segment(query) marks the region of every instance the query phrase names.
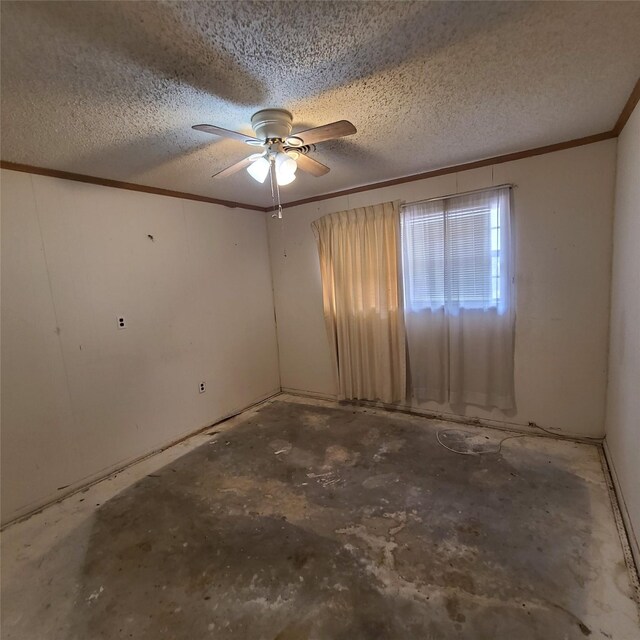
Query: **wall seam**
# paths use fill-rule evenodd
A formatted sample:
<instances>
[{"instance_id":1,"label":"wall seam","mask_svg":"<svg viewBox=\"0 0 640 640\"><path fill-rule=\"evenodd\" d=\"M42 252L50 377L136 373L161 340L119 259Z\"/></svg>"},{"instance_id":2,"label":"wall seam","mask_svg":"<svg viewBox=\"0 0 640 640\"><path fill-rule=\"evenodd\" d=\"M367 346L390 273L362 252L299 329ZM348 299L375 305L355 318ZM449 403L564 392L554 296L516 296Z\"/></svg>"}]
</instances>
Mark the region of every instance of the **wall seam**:
<instances>
[{"instance_id":1,"label":"wall seam","mask_svg":"<svg viewBox=\"0 0 640 640\"><path fill-rule=\"evenodd\" d=\"M269 270L272 294L272 301L276 347L278 379L278 387L281 393L282 391L282 374L280 354L280 344L278 330L276 303L276 297L274 280L273 259L272 247L269 230L269 217L265 216L265 227L267 243ZM283 220L279 218L279 224L283 225Z\"/></svg>"},{"instance_id":2,"label":"wall seam","mask_svg":"<svg viewBox=\"0 0 640 640\"><path fill-rule=\"evenodd\" d=\"M607 326L606 359L606 370L604 396L604 405L603 432L606 438L609 409L609 392L611 365L610 367L611 336L613 315L614 275L615 239L617 200L618 163L619 137L615 138L616 147L614 167L612 205L610 222L611 238L611 250L609 264L609 291L608 304L609 310Z\"/></svg>"},{"instance_id":3,"label":"wall seam","mask_svg":"<svg viewBox=\"0 0 640 640\"><path fill-rule=\"evenodd\" d=\"M61 338L61 330L58 318L58 313L52 283L49 264L40 218L40 209L33 179L33 174L29 174L33 200L34 201L36 218L38 225L38 229L45 267L47 275L47 280L56 327L55 331L65 376L65 383L71 415L75 423L75 412L67 364Z\"/></svg>"}]
</instances>

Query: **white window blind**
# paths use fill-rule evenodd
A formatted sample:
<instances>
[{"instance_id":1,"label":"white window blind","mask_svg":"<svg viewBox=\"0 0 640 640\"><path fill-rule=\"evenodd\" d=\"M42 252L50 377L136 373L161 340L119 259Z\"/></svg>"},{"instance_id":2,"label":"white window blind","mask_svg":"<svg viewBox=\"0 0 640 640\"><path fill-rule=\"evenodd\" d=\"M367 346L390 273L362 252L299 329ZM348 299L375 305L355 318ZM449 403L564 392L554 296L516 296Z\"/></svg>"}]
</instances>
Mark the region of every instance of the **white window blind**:
<instances>
[{"instance_id":1,"label":"white window blind","mask_svg":"<svg viewBox=\"0 0 640 640\"><path fill-rule=\"evenodd\" d=\"M403 206L401 221L405 304L409 309L436 308L449 305L464 308L504 308L508 282L504 282L506 253L509 249L504 237L504 218L509 215L509 189L501 189L407 205Z\"/></svg>"}]
</instances>

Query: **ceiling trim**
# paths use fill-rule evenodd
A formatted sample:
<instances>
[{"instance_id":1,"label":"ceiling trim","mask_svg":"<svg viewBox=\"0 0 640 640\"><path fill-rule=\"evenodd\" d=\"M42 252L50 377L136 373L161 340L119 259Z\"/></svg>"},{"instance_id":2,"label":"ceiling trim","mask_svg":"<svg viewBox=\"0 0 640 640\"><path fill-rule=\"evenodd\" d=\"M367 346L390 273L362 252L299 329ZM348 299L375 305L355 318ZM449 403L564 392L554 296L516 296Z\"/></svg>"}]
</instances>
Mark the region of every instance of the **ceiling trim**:
<instances>
[{"instance_id":1,"label":"ceiling trim","mask_svg":"<svg viewBox=\"0 0 640 640\"><path fill-rule=\"evenodd\" d=\"M438 169L352 188L302 199L282 204L283 208L296 206L313 202L352 194L396 185L477 168L521 159L594 143L617 137L616 133L612 130L581 138L545 146L471 162Z\"/></svg>"},{"instance_id":2,"label":"ceiling trim","mask_svg":"<svg viewBox=\"0 0 640 640\"><path fill-rule=\"evenodd\" d=\"M639 78L626 103L612 131L617 136L619 135L626 124L633 111L640 100L640 78Z\"/></svg>"},{"instance_id":3,"label":"ceiling trim","mask_svg":"<svg viewBox=\"0 0 640 640\"><path fill-rule=\"evenodd\" d=\"M266 208L259 206L209 197L185 192L175 191L160 188L91 176L69 172L0 160L0 168L5 169L57 178L103 186L147 193L226 206L232 208L241 208L264 212Z\"/></svg>"},{"instance_id":4,"label":"ceiling trim","mask_svg":"<svg viewBox=\"0 0 640 640\"><path fill-rule=\"evenodd\" d=\"M438 169L425 172L314 196L281 204L283 208L287 208L333 198L425 179L476 168L503 163L594 143L617 137L618 133L612 130L581 138L518 152ZM233 208L241 208L269 213L273 210L273 206L262 207L262 206L218 199L200 195L90 176L86 175L0 160L0 168L10 170L116 188L221 205Z\"/></svg>"},{"instance_id":5,"label":"ceiling trim","mask_svg":"<svg viewBox=\"0 0 640 640\"><path fill-rule=\"evenodd\" d=\"M640 79L639 77L612 130L572 140L466 163L438 169L334 192L319 195L282 204L283 207L291 207L341 196L429 178L467 170L521 159L594 143L617 137L621 132L640 99ZM189 193L170 190L69 172L0 160L0 168L92 184L171 197L216 204L232 208L241 208L255 211L268 212L273 211L273 206L264 207Z\"/></svg>"}]
</instances>

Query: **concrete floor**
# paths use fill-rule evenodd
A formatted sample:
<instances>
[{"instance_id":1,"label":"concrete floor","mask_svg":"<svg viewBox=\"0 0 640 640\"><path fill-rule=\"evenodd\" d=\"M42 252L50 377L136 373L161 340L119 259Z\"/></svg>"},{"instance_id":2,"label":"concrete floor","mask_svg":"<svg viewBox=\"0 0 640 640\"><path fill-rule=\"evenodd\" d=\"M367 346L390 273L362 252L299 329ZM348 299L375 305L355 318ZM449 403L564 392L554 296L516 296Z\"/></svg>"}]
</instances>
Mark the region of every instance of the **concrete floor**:
<instances>
[{"instance_id":1,"label":"concrete floor","mask_svg":"<svg viewBox=\"0 0 640 640\"><path fill-rule=\"evenodd\" d=\"M138 464L5 530L2 543L2 637L6 640L135 638L279 640L440 639L639 639L638 615L596 447L543 437L506 440L499 454L457 455L436 444L436 431L451 428L474 433L443 432L440 439L454 449L493 449L504 432L445 423L407 415L282 396L224 424Z\"/></svg>"}]
</instances>

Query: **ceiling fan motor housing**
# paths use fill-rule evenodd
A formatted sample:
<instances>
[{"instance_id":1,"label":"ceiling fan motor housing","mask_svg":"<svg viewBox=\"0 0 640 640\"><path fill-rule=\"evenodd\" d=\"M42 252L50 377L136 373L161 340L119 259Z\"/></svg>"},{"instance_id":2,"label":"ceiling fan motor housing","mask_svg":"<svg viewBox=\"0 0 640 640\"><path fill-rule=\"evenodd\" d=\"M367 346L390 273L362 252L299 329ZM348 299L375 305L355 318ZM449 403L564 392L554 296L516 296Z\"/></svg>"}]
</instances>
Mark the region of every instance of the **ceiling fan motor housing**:
<instances>
[{"instance_id":1,"label":"ceiling fan motor housing","mask_svg":"<svg viewBox=\"0 0 640 640\"><path fill-rule=\"evenodd\" d=\"M257 138L264 140L271 139L277 139L284 140L291 134L293 117L291 113L283 109L265 109L255 113L251 119L251 123Z\"/></svg>"}]
</instances>

